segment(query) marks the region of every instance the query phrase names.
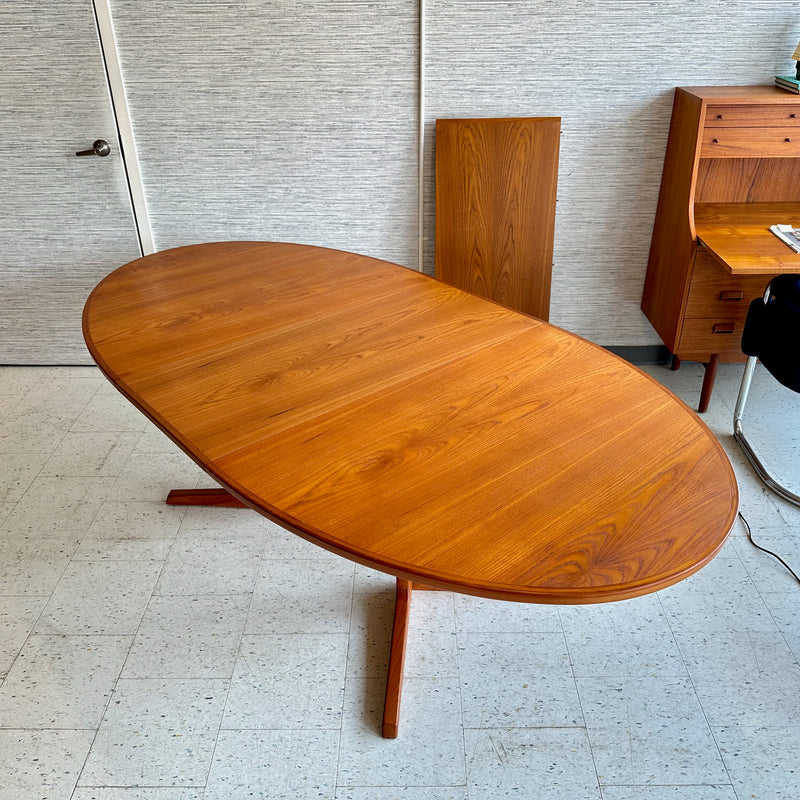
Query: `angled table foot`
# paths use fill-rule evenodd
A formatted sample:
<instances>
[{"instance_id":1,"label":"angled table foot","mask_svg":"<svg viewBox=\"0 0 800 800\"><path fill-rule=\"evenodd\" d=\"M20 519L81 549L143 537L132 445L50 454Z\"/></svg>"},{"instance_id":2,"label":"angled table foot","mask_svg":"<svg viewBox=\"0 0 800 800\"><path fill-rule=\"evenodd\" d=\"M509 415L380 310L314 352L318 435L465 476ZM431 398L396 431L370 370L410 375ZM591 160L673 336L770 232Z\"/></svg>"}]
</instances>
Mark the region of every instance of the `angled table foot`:
<instances>
[{"instance_id":1,"label":"angled table foot","mask_svg":"<svg viewBox=\"0 0 800 800\"><path fill-rule=\"evenodd\" d=\"M402 691L403 675L409 621L412 590L412 582L397 577L396 598L389 663L382 729L382 738L398 738L400 704Z\"/></svg>"},{"instance_id":2,"label":"angled table foot","mask_svg":"<svg viewBox=\"0 0 800 800\"><path fill-rule=\"evenodd\" d=\"M384 710L382 729L383 738L397 738L399 729L399 721L405 657L409 623L411 599L413 591L427 590L439 591L433 587L397 578L396 597Z\"/></svg>"},{"instance_id":3,"label":"angled table foot","mask_svg":"<svg viewBox=\"0 0 800 800\"><path fill-rule=\"evenodd\" d=\"M204 506L238 508L246 508L247 506L223 488L209 488L203 489L171 490L167 496L166 503L170 505L183 506Z\"/></svg>"}]
</instances>

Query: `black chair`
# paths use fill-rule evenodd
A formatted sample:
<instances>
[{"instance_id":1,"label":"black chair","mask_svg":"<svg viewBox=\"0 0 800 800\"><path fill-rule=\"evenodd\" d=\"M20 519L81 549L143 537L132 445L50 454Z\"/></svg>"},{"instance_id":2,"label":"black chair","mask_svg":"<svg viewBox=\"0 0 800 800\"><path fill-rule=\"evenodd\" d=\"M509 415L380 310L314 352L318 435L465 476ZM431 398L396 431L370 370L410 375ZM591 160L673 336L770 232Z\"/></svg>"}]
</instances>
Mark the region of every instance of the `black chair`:
<instances>
[{"instance_id":1,"label":"black chair","mask_svg":"<svg viewBox=\"0 0 800 800\"><path fill-rule=\"evenodd\" d=\"M800 394L800 274L786 274L773 278L763 297L752 301L749 308L742 339L742 350L748 357L734 413L734 437L761 479L771 490L788 502L800 507L800 497L782 485L771 476L745 437L742 426L742 418L754 371L758 360L781 384Z\"/></svg>"}]
</instances>

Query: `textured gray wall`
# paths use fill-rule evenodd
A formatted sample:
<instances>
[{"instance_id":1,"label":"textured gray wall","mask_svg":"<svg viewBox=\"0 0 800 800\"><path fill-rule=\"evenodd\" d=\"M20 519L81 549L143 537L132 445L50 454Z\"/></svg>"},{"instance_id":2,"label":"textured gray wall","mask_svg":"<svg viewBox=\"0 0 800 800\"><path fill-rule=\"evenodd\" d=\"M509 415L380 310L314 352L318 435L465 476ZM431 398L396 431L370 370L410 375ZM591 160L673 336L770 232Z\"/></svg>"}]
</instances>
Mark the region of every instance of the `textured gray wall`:
<instances>
[{"instance_id":1,"label":"textured gray wall","mask_svg":"<svg viewBox=\"0 0 800 800\"><path fill-rule=\"evenodd\" d=\"M37 0L17 0L0 4L0 263L0 364L66 364L91 363L81 332L81 310L91 288L112 269L140 255L93 14L91 0L61 0L57 3L42 3ZM75 151L89 148L95 139L106 138L114 148L111 156L76 158Z\"/></svg>"},{"instance_id":2,"label":"textured gray wall","mask_svg":"<svg viewBox=\"0 0 800 800\"><path fill-rule=\"evenodd\" d=\"M387 3L350 0L319 0L218 2L211 0L163 3L159 0L114 0L112 10L156 246L161 249L191 242L242 238L302 242L358 251L410 265L416 261L416 199L417 9L414 0Z\"/></svg>"},{"instance_id":3,"label":"textured gray wall","mask_svg":"<svg viewBox=\"0 0 800 800\"><path fill-rule=\"evenodd\" d=\"M562 134L550 321L605 345L635 345L661 342L639 309L675 85L770 84L775 74L794 68L790 56L800 37L800 8L796 2L664 0L599 0L593 3L570 0L428 0L428 137L433 139L432 122L438 116L562 116ZM428 242L426 264L432 264L433 218L430 209L427 216Z\"/></svg>"},{"instance_id":4,"label":"textured gray wall","mask_svg":"<svg viewBox=\"0 0 800 800\"><path fill-rule=\"evenodd\" d=\"M224 2L215 0L114 0L112 7L157 246L163 248L194 241L247 238L299 241L360 251L413 266L417 263L416 190L418 7L416 0L301 0ZM674 85L767 83L793 66L789 57L800 36L800 11L795 0L734 2L613 0L427 0L426 169L426 271L433 270L433 124L438 116L561 116L563 120L551 320L602 344L653 344L659 341L639 309Z\"/></svg>"}]
</instances>

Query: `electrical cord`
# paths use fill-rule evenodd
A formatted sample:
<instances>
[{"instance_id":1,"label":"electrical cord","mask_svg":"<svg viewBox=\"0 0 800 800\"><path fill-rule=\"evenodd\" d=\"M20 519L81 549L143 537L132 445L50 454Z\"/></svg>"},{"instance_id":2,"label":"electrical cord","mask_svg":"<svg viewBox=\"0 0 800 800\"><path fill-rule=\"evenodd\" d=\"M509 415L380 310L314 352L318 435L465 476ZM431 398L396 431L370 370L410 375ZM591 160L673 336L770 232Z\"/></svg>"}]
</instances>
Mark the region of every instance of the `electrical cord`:
<instances>
[{"instance_id":1,"label":"electrical cord","mask_svg":"<svg viewBox=\"0 0 800 800\"><path fill-rule=\"evenodd\" d=\"M751 529L749 524L740 511L738 515L744 524L750 541L756 548L772 556L778 560L800 584L800 578L784 560L780 556L756 543L752 536Z\"/></svg>"}]
</instances>

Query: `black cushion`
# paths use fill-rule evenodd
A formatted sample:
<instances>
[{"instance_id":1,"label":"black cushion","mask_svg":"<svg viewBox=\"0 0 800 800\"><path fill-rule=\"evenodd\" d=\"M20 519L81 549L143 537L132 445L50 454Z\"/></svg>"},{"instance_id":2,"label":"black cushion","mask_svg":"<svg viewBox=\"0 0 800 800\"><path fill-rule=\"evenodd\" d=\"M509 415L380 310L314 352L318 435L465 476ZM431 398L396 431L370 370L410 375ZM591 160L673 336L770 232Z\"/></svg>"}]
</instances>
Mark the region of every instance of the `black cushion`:
<instances>
[{"instance_id":1,"label":"black cushion","mask_svg":"<svg viewBox=\"0 0 800 800\"><path fill-rule=\"evenodd\" d=\"M749 308L742 339L742 351L748 356L757 356L770 373L783 385L800 393L800 275L788 274L776 277L770 285L770 296L766 304L760 298L753 301Z\"/></svg>"}]
</instances>

